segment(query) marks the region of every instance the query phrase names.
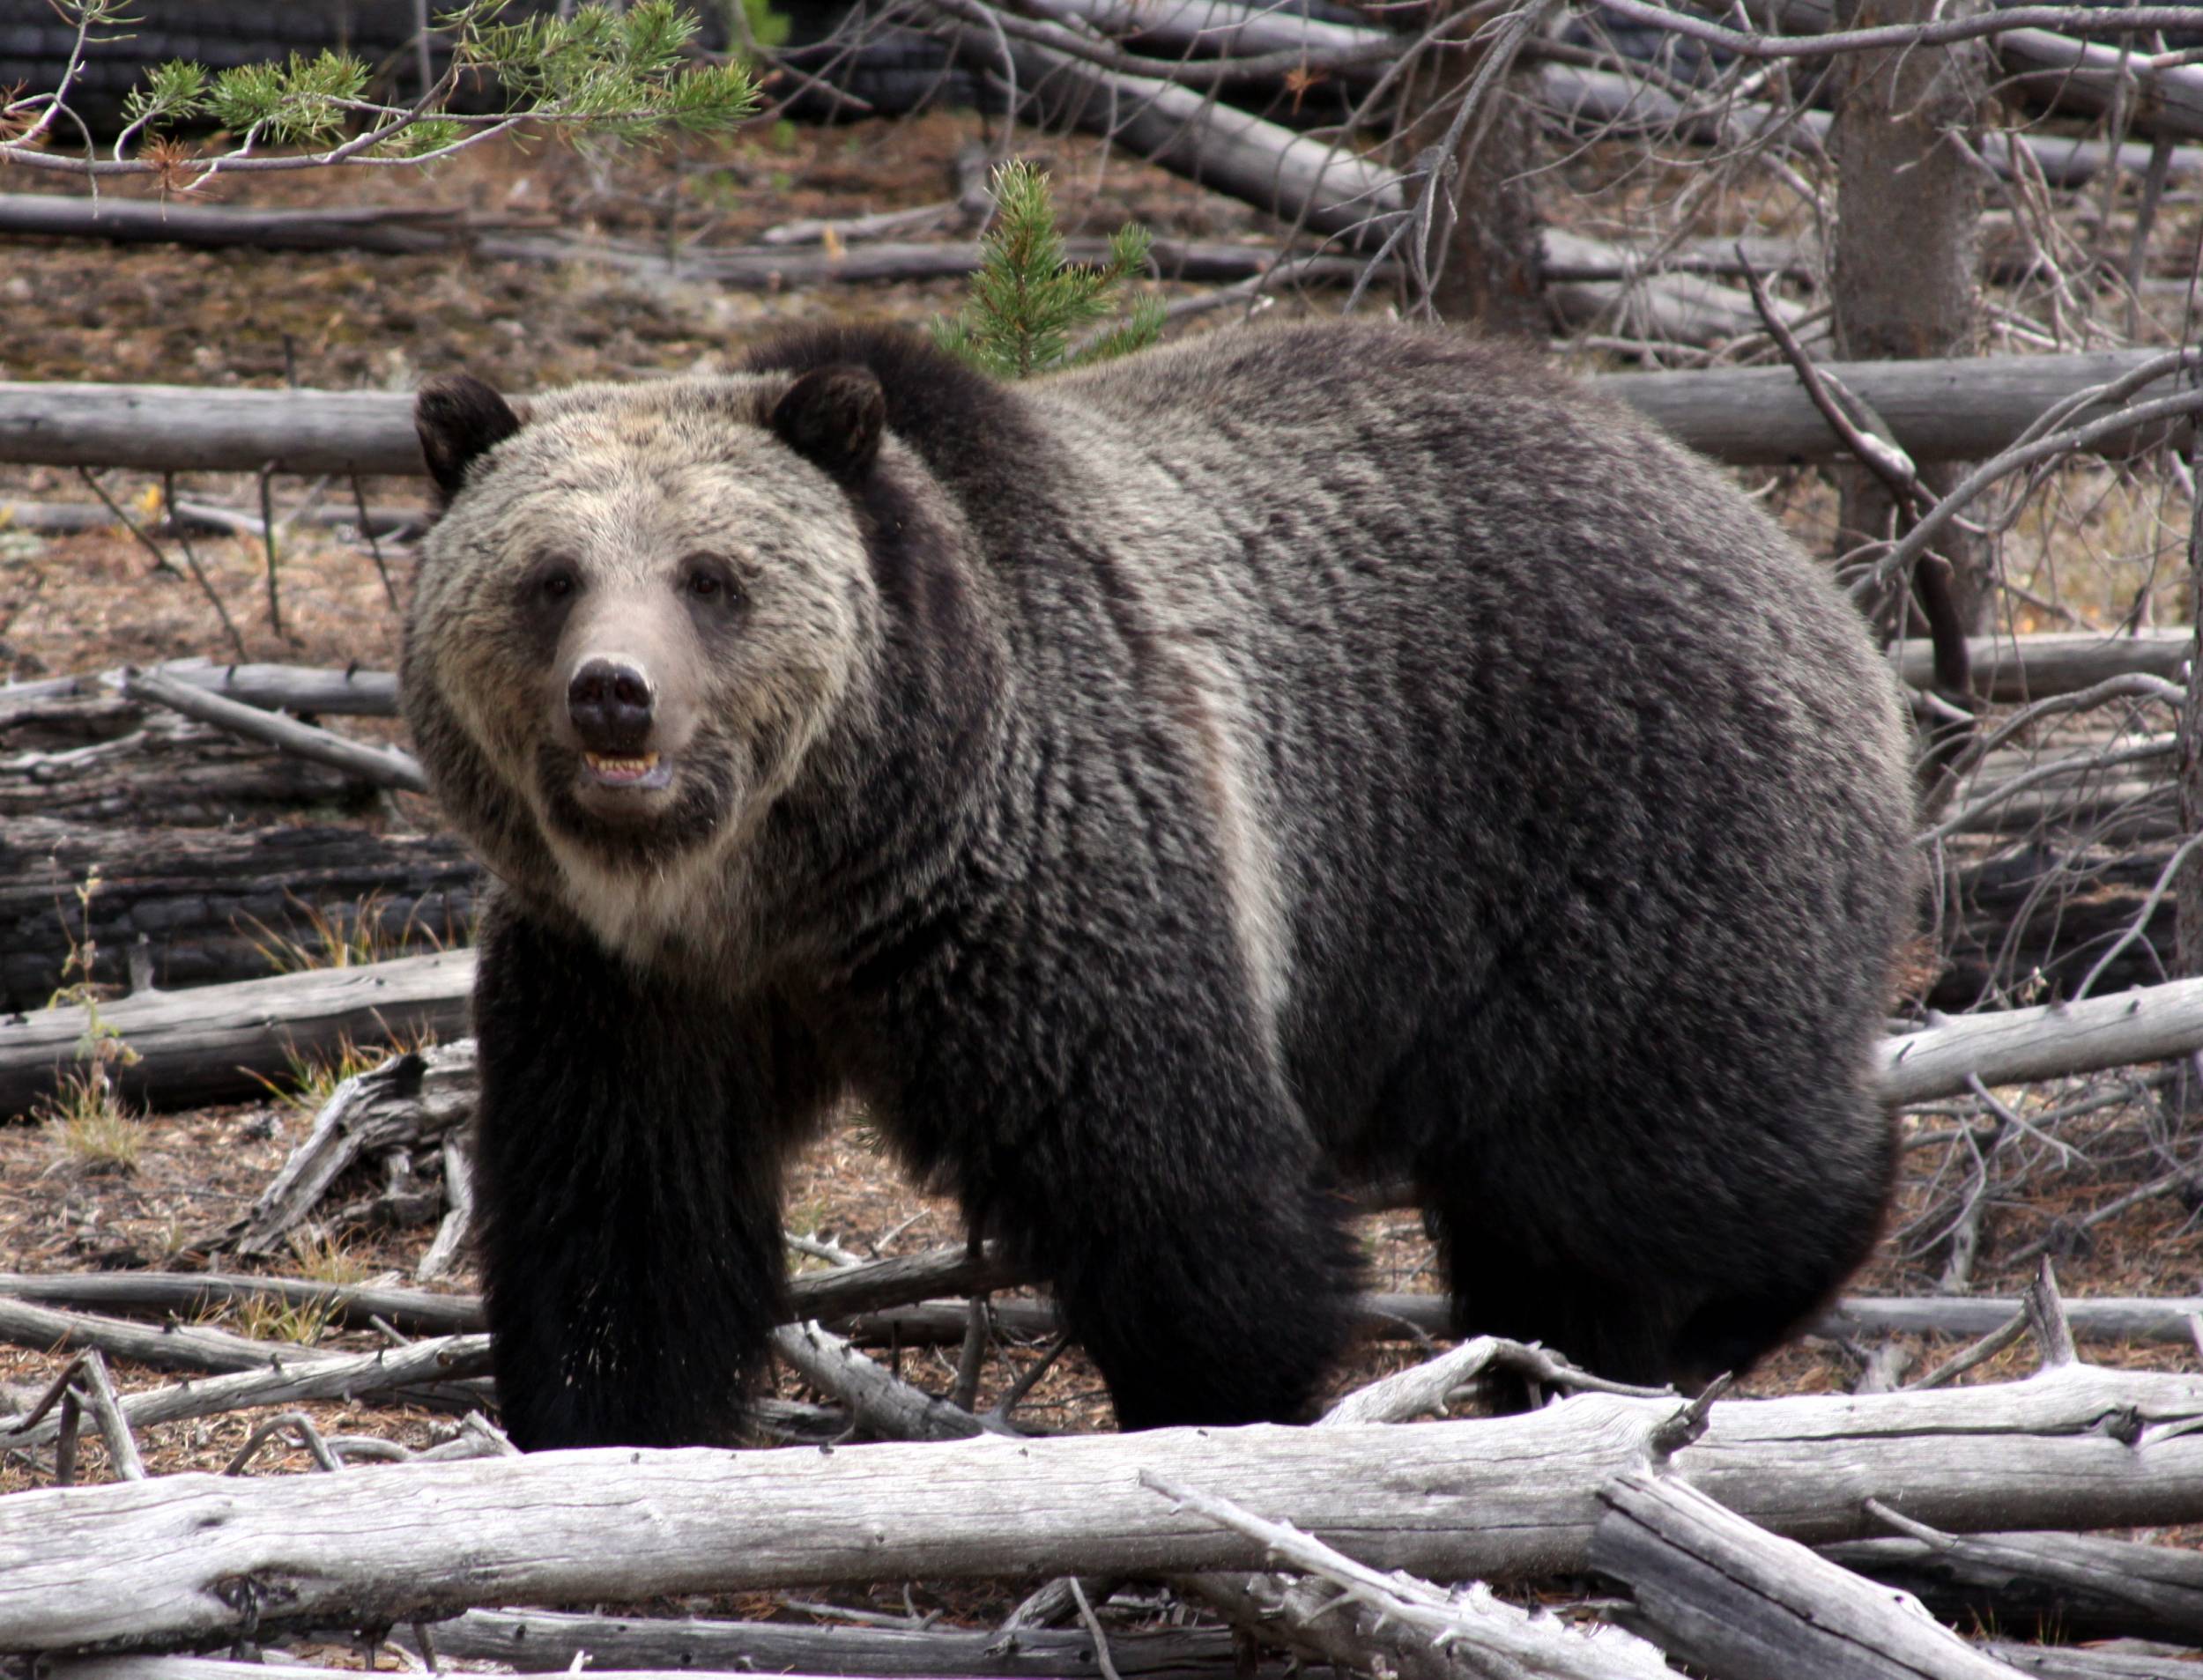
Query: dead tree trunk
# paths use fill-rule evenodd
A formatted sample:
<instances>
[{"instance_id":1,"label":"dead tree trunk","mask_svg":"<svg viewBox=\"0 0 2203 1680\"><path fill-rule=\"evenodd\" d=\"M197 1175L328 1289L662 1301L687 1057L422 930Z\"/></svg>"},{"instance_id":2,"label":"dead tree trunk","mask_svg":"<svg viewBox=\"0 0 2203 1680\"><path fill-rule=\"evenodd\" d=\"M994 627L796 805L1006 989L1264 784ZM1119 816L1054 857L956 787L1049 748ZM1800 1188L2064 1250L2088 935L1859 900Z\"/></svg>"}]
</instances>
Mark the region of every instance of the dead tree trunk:
<instances>
[{"instance_id":1,"label":"dead tree trunk","mask_svg":"<svg viewBox=\"0 0 2203 1680\"><path fill-rule=\"evenodd\" d=\"M1407 70L1397 145L1402 167L1435 170L1426 188L1432 210L1428 229L1412 229L1406 269L1410 307L1426 306L1444 320L1473 324L1481 330L1543 339L1549 324L1543 293L1539 220L1533 189L1539 132L1533 72L1491 57L1513 55L1511 45L1487 38L1472 46L1434 42ZM1449 34L1468 35L1485 10L1459 0L1439 0L1434 11L1456 20ZM1480 88L1476 106L1464 114L1460 107L1469 91Z\"/></svg>"},{"instance_id":2,"label":"dead tree trunk","mask_svg":"<svg viewBox=\"0 0 2203 1680\"><path fill-rule=\"evenodd\" d=\"M1981 188L1977 174L1958 147L1945 139L1976 124L1985 86L1986 48L1978 41L1845 56L1840 63L1833 142L1838 173L1838 210L1832 262L1834 321L1838 352L1847 360L1958 357L1970 353L1975 326ZM1841 545L1845 548L1888 537L1897 514L1886 487L1870 471L1855 468L1842 471ZM1969 632L1981 629L1988 582L1983 545L1955 534L1943 545L1956 614ZM1838 0L1836 22L1840 28L1910 24L1976 8L1973 0ZM1946 493L1967 469L1963 463L1941 463L1921 475L1931 493ZM1888 625L1902 634L1908 614L1901 591L1888 605Z\"/></svg>"},{"instance_id":3,"label":"dead tree trunk","mask_svg":"<svg viewBox=\"0 0 2203 1680\"><path fill-rule=\"evenodd\" d=\"M2203 656L2192 652L2187 696L2180 719L2179 795L2181 832L2189 838L2203 833ZM2203 847L2189 853L2176 883L2177 961L2180 973L2190 976L2203 974ZM2189 550L2189 602L2195 638L2191 648L2203 649L2203 432L2191 443L2190 458L2193 466Z\"/></svg>"}]
</instances>

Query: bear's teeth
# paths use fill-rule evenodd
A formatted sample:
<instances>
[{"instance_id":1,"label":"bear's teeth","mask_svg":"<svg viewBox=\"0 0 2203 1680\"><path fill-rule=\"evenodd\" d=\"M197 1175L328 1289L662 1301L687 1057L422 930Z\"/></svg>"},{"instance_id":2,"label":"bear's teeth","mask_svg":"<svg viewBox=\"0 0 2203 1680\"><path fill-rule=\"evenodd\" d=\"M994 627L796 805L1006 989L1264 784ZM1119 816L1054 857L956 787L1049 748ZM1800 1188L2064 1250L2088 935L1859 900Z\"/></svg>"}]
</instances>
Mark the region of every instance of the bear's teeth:
<instances>
[{"instance_id":1,"label":"bear's teeth","mask_svg":"<svg viewBox=\"0 0 2203 1680\"><path fill-rule=\"evenodd\" d=\"M584 760L592 771L605 775L632 777L646 774L656 766L659 755L654 751L635 757L623 758L584 752Z\"/></svg>"}]
</instances>

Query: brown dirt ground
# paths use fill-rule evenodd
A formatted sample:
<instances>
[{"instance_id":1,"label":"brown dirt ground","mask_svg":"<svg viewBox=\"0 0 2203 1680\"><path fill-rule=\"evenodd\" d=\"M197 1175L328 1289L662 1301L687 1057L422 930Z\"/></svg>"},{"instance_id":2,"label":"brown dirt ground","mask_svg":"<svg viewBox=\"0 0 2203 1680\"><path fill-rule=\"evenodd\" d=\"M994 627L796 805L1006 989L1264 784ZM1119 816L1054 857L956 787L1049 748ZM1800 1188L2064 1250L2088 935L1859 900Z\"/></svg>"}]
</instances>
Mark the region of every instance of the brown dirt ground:
<instances>
[{"instance_id":1,"label":"brown dirt ground","mask_svg":"<svg viewBox=\"0 0 2203 1680\"><path fill-rule=\"evenodd\" d=\"M768 294L624 278L601 270L442 258L195 250L16 241L0 268L0 378L408 388L426 374L464 365L516 389L704 366L776 322L847 312L916 318L953 308L958 287L946 284ZM975 131L968 119L941 115L834 130L775 130L614 162L550 145L471 154L420 184L408 174L261 176L224 189L231 204L435 204L634 237L679 227L734 242L783 220L932 204L949 196L952 159ZM13 1270L159 1263L182 1234L221 1222L259 1190L306 1127L303 1109L275 1100L147 1118L135 1168L99 1172L74 1158L53 1126L0 1129L0 1263ZM0 520L0 676L24 678L223 649L213 612L189 578L155 569L145 550L112 529L61 539L9 533ZM285 538L280 567L286 633L270 628L258 544L202 538L199 557L256 658L388 667L396 656L396 618L372 564L349 543L300 527ZM803 1159L790 1187L789 1224L834 1236L857 1252L909 1253L960 1237L953 1209L914 1195L849 1126L833 1132ZM1042 142L1072 229L1104 232L1129 215L1183 237L1256 236L1254 214L1075 137ZM2145 1117L2118 1110L2070 1135L2102 1156L2102 1168L2030 1171L1992 1217L1978 1282L2003 1292L2020 1283L1995 1257L2162 1167L2135 1160ZM2191 1207L2170 1197L2145 1204L2061 1253L2061 1276L2073 1293L2192 1293L2203 1253ZM1412 1214L1365 1221L1374 1288L1433 1289L1430 1251ZM251 1425L234 1417L151 1431L144 1446L155 1472L221 1468ZM1072 1357L1039 1388L1026 1414L1052 1428L1105 1428L1108 1410L1093 1369ZM340 1232L341 1269L354 1279L407 1279L429 1230ZM1753 1378L1758 1394L1843 1388L1855 1373L1843 1354L1814 1343L1786 1351ZM449 1420L384 1406L310 1407L323 1429L421 1443L449 1431ZM1965 1175L1944 1145L1910 1153L1900 1227ZM1920 1291L1932 1284L1940 1254L1902 1255L1890 1243L1858 1282L1864 1291ZM87 500L73 473L0 468L0 500ZM41 1350L3 1350L0 1380L19 1394L44 1384L61 1362ZM918 1595L920 1606L995 1615L1015 1597L1010 1590ZM1417 1356L1407 1347L1371 1349L1338 1379L1342 1390ZM256 511L250 481L210 477L185 492ZM905 1372L942 1387L953 1353L909 1355ZM263 1452L253 1474L300 1474L308 1461L296 1449ZM2185 1362L2177 1351L2089 1349L2105 1362ZM157 485L114 473L110 493L143 510ZM1012 1349L989 1364L988 1397L1034 1352ZM0 1468L0 1491L41 1484L50 1466ZM416 484L368 484L372 502L417 503ZM2031 1357L2021 1349L1973 1379L2014 1374ZM773 1602L749 1597L711 1608L762 1615ZM902 1609L899 1585L876 1594L881 1608ZM164 1380L123 1365L126 1388ZM434 810L407 800L409 819L433 823ZM302 487L285 482L278 502L295 506ZM94 1447L84 1473L107 1474Z\"/></svg>"}]
</instances>

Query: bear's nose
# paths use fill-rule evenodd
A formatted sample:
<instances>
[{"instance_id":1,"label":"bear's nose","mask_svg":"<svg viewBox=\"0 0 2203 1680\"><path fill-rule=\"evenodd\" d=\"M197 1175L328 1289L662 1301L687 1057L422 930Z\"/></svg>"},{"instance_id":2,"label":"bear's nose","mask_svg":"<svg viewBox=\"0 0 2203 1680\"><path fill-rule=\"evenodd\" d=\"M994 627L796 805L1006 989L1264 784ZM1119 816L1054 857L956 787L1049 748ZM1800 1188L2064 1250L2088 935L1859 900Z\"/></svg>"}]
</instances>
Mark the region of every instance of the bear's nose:
<instances>
[{"instance_id":1,"label":"bear's nose","mask_svg":"<svg viewBox=\"0 0 2203 1680\"><path fill-rule=\"evenodd\" d=\"M593 752L614 757L640 752L646 744L653 721L654 696L648 675L637 665L612 658L594 657L585 662L570 680L568 693L569 717L584 747Z\"/></svg>"}]
</instances>

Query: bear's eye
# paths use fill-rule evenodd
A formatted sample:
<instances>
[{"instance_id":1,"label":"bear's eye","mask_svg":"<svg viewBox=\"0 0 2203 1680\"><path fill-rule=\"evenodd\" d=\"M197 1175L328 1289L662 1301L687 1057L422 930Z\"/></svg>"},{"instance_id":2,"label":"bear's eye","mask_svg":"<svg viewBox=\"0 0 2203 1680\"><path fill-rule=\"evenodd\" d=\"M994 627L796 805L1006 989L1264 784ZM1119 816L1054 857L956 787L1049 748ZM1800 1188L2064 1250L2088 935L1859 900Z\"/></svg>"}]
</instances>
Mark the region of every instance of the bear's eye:
<instances>
[{"instance_id":1,"label":"bear's eye","mask_svg":"<svg viewBox=\"0 0 2203 1680\"><path fill-rule=\"evenodd\" d=\"M561 558L552 557L542 559L530 568L523 586L524 597L541 606L553 607L562 605L579 592L581 584L577 570L572 562Z\"/></svg>"},{"instance_id":2,"label":"bear's eye","mask_svg":"<svg viewBox=\"0 0 2203 1680\"><path fill-rule=\"evenodd\" d=\"M681 587L693 602L723 606L738 604L745 596L739 581L726 561L716 556L694 556L684 564Z\"/></svg>"}]
</instances>

